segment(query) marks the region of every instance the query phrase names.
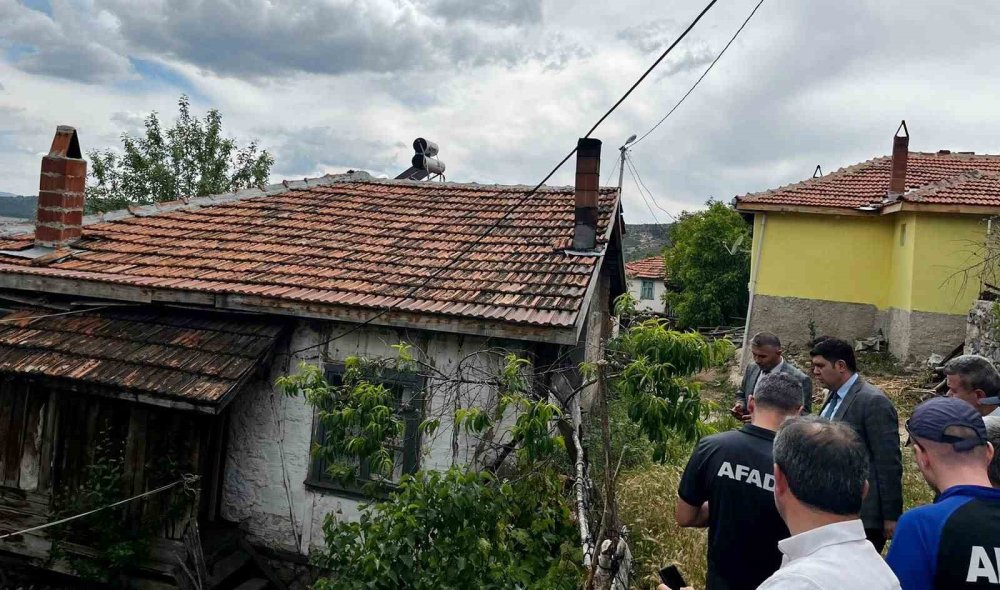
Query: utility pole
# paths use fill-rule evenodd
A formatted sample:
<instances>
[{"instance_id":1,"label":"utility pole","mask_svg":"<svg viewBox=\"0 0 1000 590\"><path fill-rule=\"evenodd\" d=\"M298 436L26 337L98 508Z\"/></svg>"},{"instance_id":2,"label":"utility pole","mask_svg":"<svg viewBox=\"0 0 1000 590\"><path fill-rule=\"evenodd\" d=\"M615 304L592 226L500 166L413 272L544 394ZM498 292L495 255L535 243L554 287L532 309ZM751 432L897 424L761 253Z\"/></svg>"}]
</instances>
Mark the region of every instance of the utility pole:
<instances>
[{"instance_id":1,"label":"utility pole","mask_svg":"<svg viewBox=\"0 0 1000 590\"><path fill-rule=\"evenodd\" d=\"M620 166L618 186L619 193L621 193L623 182L623 177L627 147L631 143L636 140L637 136L633 133L619 149L620 151Z\"/></svg>"}]
</instances>

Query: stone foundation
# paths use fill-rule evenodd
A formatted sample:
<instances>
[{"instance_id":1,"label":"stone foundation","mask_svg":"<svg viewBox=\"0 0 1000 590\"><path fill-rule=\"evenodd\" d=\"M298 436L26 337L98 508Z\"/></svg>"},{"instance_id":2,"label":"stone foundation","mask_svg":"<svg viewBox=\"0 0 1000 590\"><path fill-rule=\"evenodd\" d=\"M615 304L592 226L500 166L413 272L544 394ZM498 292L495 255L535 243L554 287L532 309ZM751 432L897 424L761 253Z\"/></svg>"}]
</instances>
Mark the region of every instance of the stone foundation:
<instances>
[{"instance_id":1,"label":"stone foundation","mask_svg":"<svg viewBox=\"0 0 1000 590\"><path fill-rule=\"evenodd\" d=\"M811 339L810 320L814 323L815 335L828 335L850 341L868 338L882 332L889 344L889 351L903 362L924 361L932 354L947 355L965 339L966 316L893 309L879 310L875 305L759 295L754 297L754 305L750 320L748 337L759 331L772 331L780 337L785 348L791 353L801 352ZM744 365L749 354L748 350L744 355Z\"/></svg>"}]
</instances>

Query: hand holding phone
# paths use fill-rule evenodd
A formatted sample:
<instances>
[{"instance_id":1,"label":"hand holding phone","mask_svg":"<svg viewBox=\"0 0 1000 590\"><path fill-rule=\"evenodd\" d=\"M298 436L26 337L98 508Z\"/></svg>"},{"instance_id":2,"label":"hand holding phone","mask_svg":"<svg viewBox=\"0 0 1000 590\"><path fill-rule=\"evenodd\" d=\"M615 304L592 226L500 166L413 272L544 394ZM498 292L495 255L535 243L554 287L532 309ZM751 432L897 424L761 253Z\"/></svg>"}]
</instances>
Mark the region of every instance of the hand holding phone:
<instances>
[{"instance_id":1,"label":"hand holding phone","mask_svg":"<svg viewBox=\"0 0 1000 590\"><path fill-rule=\"evenodd\" d=\"M680 590L683 588L687 587L687 585L679 571L676 565L670 565L660 569L659 574L661 581L672 590Z\"/></svg>"}]
</instances>

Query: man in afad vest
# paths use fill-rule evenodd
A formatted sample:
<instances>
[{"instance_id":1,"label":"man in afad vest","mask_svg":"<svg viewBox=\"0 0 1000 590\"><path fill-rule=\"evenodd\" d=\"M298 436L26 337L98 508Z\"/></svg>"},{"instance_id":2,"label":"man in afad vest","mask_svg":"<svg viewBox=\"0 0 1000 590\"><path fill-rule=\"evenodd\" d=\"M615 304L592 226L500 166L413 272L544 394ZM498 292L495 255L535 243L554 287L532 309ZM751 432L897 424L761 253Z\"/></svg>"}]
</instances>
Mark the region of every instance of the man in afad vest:
<instances>
[{"instance_id":1,"label":"man in afad vest","mask_svg":"<svg viewBox=\"0 0 1000 590\"><path fill-rule=\"evenodd\" d=\"M987 472L994 450L987 438L986 426L979 412L967 403L955 398L932 398L917 407L907 426L917 465L928 484L940 494L933 504L912 509L901 516L886 560L898 578L903 590L943 590L1000 589L1000 490L992 488Z\"/></svg>"}]
</instances>

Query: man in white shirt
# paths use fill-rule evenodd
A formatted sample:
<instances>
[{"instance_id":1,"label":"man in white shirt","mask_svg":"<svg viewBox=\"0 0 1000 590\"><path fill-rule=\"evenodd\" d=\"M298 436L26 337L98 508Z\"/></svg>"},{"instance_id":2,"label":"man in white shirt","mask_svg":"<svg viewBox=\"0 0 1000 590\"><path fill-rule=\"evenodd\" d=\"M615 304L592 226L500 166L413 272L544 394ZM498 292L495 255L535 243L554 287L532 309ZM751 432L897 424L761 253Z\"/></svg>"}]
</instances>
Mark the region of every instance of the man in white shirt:
<instances>
[{"instance_id":1,"label":"man in white shirt","mask_svg":"<svg viewBox=\"0 0 1000 590\"><path fill-rule=\"evenodd\" d=\"M759 586L758 590L901 590L897 578L868 540L860 516L862 501L868 487L869 459L864 444L852 427L840 422L833 422L814 416L788 419L779 429L774 442L775 503L792 536L779 542L778 546L783 555L781 568Z\"/></svg>"},{"instance_id":2,"label":"man in white shirt","mask_svg":"<svg viewBox=\"0 0 1000 590\"><path fill-rule=\"evenodd\" d=\"M945 365L944 370L948 387L947 395L960 399L970 404L983 416L1000 416L1000 375L989 359L978 355L963 355L954 358Z\"/></svg>"},{"instance_id":3,"label":"man in white shirt","mask_svg":"<svg viewBox=\"0 0 1000 590\"><path fill-rule=\"evenodd\" d=\"M783 556L781 568L760 586L758 590L899 590L898 580L866 537L860 514L863 499L868 489L869 460L866 447L852 427L844 423L827 421L817 417L803 417L786 421L779 430L774 443L775 473L775 503L792 536L778 543Z\"/></svg>"}]
</instances>

